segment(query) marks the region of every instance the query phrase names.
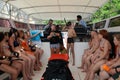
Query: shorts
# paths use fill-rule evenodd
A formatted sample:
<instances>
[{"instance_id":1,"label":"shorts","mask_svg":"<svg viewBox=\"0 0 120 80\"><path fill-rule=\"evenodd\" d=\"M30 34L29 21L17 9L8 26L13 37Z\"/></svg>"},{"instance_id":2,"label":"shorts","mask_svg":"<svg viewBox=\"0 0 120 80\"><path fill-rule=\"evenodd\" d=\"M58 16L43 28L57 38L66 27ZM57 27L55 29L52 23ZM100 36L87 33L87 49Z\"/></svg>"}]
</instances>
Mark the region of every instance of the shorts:
<instances>
[{"instance_id":1,"label":"shorts","mask_svg":"<svg viewBox=\"0 0 120 80\"><path fill-rule=\"evenodd\" d=\"M58 43L56 44L50 44L50 48L60 48L60 44Z\"/></svg>"},{"instance_id":2,"label":"shorts","mask_svg":"<svg viewBox=\"0 0 120 80\"><path fill-rule=\"evenodd\" d=\"M74 43L74 39L72 38L67 38L67 43Z\"/></svg>"}]
</instances>

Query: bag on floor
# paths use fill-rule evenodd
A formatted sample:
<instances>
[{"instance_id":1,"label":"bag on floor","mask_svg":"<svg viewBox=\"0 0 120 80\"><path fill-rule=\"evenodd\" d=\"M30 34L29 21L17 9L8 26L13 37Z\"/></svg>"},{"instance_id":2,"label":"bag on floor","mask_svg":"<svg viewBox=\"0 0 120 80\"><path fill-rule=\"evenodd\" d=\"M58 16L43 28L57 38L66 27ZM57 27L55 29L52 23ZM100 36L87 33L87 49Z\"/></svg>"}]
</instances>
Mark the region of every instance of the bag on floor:
<instances>
[{"instance_id":1,"label":"bag on floor","mask_svg":"<svg viewBox=\"0 0 120 80\"><path fill-rule=\"evenodd\" d=\"M68 67L68 61L57 59L55 60L50 60L48 63L48 68L47 66L46 70L43 75L41 80L74 80L70 71Z\"/></svg>"}]
</instances>

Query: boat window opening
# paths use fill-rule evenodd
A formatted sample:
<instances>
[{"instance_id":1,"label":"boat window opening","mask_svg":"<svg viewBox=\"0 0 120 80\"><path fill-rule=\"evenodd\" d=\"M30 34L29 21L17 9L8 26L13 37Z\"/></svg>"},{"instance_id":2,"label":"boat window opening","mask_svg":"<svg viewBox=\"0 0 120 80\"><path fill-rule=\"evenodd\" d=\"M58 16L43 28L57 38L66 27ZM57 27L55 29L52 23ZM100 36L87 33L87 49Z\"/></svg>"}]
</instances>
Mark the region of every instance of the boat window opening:
<instances>
[{"instance_id":1,"label":"boat window opening","mask_svg":"<svg viewBox=\"0 0 120 80\"><path fill-rule=\"evenodd\" d=\"M117 17L110 19L109 26L107 27L118 27L119 26L120 28L120 16L118 17Z\"/></svg>"},{"instance_id":2,"label":"boat window opening","mask_svg":"<svg viewBox=\"0 0 120 80\"><path fill-rule=\"evenodd\" d=\"M95 24L95 29L100 29L104 28L106 21L107 20L103 21L100 22L96 23Z\"/></svg>"}]
</instances>

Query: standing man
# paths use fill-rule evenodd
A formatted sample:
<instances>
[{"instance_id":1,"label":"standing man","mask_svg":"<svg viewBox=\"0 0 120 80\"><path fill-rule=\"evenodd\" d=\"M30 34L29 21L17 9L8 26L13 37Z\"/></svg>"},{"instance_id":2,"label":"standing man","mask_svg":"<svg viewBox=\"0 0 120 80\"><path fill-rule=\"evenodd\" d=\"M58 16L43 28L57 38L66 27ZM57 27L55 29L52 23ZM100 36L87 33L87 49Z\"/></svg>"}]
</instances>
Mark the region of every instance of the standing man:
<instances>
[{"instance_id":1,"label":"standing man","mask_svg":"<svg viewBox=\"0 0 120 80\"><path fill-rule=\"evenodd\" d=\"M83 20L81 15L77 15L78 26L79 25L81 25L85 28L87 28L86 22Z\"/></svg>"},{"instance_id":2,"label":"standing man","mask_svg":"<svg viewBox=\"0 0 120 80\"><path fill-rule=\"evenodd\" d=\"M51 30L51 26L53 25L53 20L51 18L48 23L44 28L45 32L44 30L44 36L46 39L49 34Z\"/></svg>"},{"instance_id":3,"label":"standing man","mask_svg":"<svg viewBox=\"0 0 120 80\"><path fill-rule=\"evenodd\" d=\"M76 23L75 28L74 28L77 35L80 40L81 41L82 41L86 38L88 37L86 37L87 33L87 26L85 21L83 20L81 15L77 15L77 19L78 23Z\"/></svg>"},{"instance_id":4,"label":"standing man","mask_svg":"<svg viewBox=\"0 0 120 80\"><path fill-rule=\"evenodd\" d=\"M48 23L45 27L44 29L45 31L51 28L52 24L53 24L53 20L51 18Z\"/></svg>"}]
</instances>

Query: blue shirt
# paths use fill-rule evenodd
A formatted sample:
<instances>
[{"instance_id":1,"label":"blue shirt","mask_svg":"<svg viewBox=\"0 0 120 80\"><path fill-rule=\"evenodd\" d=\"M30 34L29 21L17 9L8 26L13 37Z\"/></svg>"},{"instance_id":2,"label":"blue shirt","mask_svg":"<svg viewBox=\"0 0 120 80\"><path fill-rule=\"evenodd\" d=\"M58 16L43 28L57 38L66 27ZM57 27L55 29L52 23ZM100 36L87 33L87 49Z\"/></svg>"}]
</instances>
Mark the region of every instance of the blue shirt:
<instances>
[{"instance_id":1,"label":"blue shirt","mask_svg":"<svg viewBox=\"0 0 120 80\"><path fill-rule=\"evenodd\" d=\"M39 37L43 36L41 32L40 34L39 34L32 38L32 41L41 41L41 38ZM40 32L40 30L30 30L31 35L34 35Z\"/></svg>"},{"instance_id":2,"label":"blue shirt","mask_svg":"<svg viewBox=\"0 0 120 80\"><path fill-rule=\"evenodd\" d=\"M84 20L80 20L79 23L79 25L81 25L86 28L87 28L86 22Z\"/></svg>"}]
</instances>

